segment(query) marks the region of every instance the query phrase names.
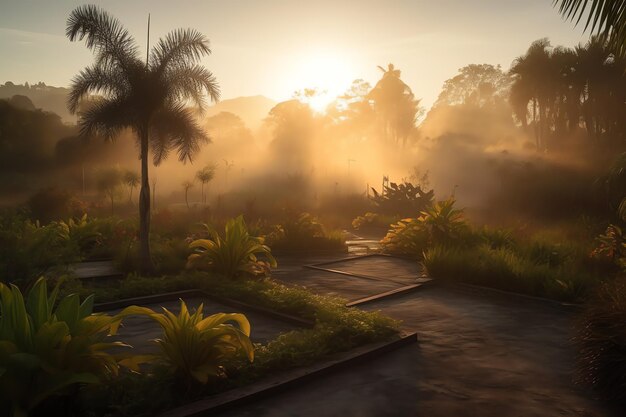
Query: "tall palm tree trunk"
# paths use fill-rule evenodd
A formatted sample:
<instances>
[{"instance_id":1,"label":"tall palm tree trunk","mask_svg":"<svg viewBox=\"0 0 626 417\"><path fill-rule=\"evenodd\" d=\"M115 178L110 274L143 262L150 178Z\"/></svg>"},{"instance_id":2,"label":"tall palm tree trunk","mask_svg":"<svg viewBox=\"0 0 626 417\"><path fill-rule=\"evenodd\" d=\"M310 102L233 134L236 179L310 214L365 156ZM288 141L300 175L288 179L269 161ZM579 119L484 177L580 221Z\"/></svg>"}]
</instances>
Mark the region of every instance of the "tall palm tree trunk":
<instances>
[{"instance_id":1,"label":"tall palm tree trunk","mask_svg":"<svg viewBox=\"0 0 626 417\"><path fill-rule=\"evenodd\" d=\"M140 252L140 272L143 274L149 274L154 271L150 251L149 233L150 227L150 189L148 171L148 131L145 127L140 133L141 151L141 186L139 200L140 227L139 228Z\"/></svg>"}]
</instances>

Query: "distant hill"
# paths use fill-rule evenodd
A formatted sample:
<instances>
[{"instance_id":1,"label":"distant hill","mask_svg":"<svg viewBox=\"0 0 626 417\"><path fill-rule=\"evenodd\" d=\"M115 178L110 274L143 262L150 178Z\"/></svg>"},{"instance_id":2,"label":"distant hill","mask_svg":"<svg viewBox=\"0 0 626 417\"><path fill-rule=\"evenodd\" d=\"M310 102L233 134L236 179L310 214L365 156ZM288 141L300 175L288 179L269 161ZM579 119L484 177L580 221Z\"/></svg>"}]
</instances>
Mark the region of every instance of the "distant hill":
<instances>
[{"instance_id":1,"label":"distant hill","mask_svg":"<svg viewBox=\"0 0 626 417\"><path fill-rule=\"evenodd\" d=\"M27 83L23 85L17 85L9 82L0 85L0 99L8 99L16 95L28 97L31 100L35 107L58 114L64 121L74 123L77 119L75 115L71 115L67 109L66 104L66 99L70 90L67 88L49 86L42 82L31 85ZM247 127L254 130L261 126L263 120L271 109L278 103L264 96L258 96L249 96L223 100L215 105L208 108L205 117L210 117L222 112L230 112L235 114L243 120Z\"/></svg>"},{"instance_id":2,"label":"distant hill","mask_svg":"<svg viewBox=\"0 0 626 417\"><path fill-rule=\"evenodd\" d=\"M66 106L66 99L69 89L65 88L48 86L42 82L31 85L27 83L23 85L17 85L7 81L5 84L0 85L0 99L8 99L16 95L28 97L36 108L40 108L46 111L54 112L58 115L66 122L76 122L76 116L70 114Z\"/></svg>"},{"instance_id":3,"label":"distant hill","mask_svg":"<svg viewBox=\"0 0 626 417\"><path fill-rule=\"evenodd\" d=\"M222 112L227 112L234 113L242 119L247 127L253 130L261 126L262 122L267 116L269 112L277 103L267 97L259 95L259 96L240 97L231 99L226 99L221 101L215 105L208 108L205 114L206 117L210 117Z\"/></svg>"}]
</instances>

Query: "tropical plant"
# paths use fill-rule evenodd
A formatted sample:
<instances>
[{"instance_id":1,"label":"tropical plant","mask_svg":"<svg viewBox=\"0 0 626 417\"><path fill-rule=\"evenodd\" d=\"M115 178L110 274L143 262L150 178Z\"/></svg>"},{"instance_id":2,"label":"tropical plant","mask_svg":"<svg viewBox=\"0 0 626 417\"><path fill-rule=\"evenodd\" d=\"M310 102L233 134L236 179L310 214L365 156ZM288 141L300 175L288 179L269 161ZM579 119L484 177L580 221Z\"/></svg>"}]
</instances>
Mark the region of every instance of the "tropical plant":
<instances>
[{"instance_id":1,"label":"tropical plant","mask_svg":"<svg viewBox=\"0 0 626 417\"><path fill-rule=\"evenodd\" d=\"M380 194L372 187L373 194L370 198L377 207L377 211L381 214L404 216L410 216L420 212L432 204L434 196L434 190L424 191L421 186L407 182L399 184L393 182L388 185L384 185Z\"/></svg>"},{"instance_id":2,"label":"tropical plant","mask_svg":"<svg viewBox=\"0 0 626 417\"><path fill-rule=\"evenodd\" d=\"M183 103L190 99L200 110L205 107L205 91L213 101L219 100L219 88L214 76L205 68L197 64L203 56L210 54L209 41L203 34L191 29L173 31L158 41L149 53L147 62L142 62L135 40L116 18L96 6L86 5L73 10L67 22L66 35L72 41L85 39L87 47L95 52L96 61L93 66L85 68L73 81L67 107L73 113L77 112L82 97L93 92L102 96L81 114L79 122L82 136L88 137L98 133L111 141L124 129L129 128L136 134L140 151L141 165L141 185L139 201L141 270L146 274L152 270L149 241L150 223L150 189L148 173L148 156L151 148L154 163L158 164L165 159L171 150L176 150L180 161L190 161L203 142L208 142L208 137L197 124L192 113Z\"/></svg>"},{"instance_id":3,"label":"tropical plant","mask_svg":"<svg viewBox=\"0 0 626 417\"><path fill-rule=\"evenodd\" d=\"M232 278L244 273L255 275L268 275L270 267L276 267L277 263L272 255L269 247L265 245L263 237L255 237L250 235L242 215L234 219L229 219L226 223L224 237L220 236L216 229L206 224L204 226L210 238L195 240L188 246L196 252L188 257L188 266L212 269L228 278ZM256 254L261 254L266 260L259 259Z\"/></svg>"},{"instance_id":4,"label":"tropical plant","mask_svg":"<svg viewBox=\"0 0 626 417\"><path fill-rule=\"evenodd\" d=\"M200 170L196 173L196 177L201 183L201 200L203 204L206 204L206 198L204 192L204 186L208 183L214 178L215 174L215 165L211 164L206 166Z\"/></svg>"},{"instance_id":5,"label":"tropical plant","mask_svg":"<svg viewBox=\"0 0 626 417\"><path fill-rule=\"evenodd\" d=\"M451 198L447 200L437 202L434 206L423 211L419 217L403 219L397 223L393 224L381 242L381 244L386 251L419 257L423 256L425 250L436 245L455 245L461 243L468 229L468 225L463 218L463 211L454 208L455 200Z\"/></svg>"},{"instance_id":6,"label":"tropical plant","mask_svg":"<svg viewBox=\"0 0 626 417\"><path fill-rule=\"evenodd\" d=\"M585 20L585 26L584 30L590 29L592 33L600 34L604 38L609 40L612 49L618 54L622 56L626 55L626 14L623 2L611 0L554 0L553 4L558 7L560 14L564 17L578 24L581 20ZM587 14L586 20L582 18Z\"/></svg>"},{"instance_id":7,"label":"tropical plant","mask_svg":"<svg viewBox=\"0 0 626 417\"><path fill-rule=\"evenodd\" d=\"M249 338L250 334L250 324L245 315L236 313L218 313L207 317L203 317L203 303L191 315L185 302L180 300L180 311L177 316L164 307L162 313L157 313L148 308L134 306L127 309L127 314L140 315L146 316L159 324L163 330L163 338L155 340L160 348L160 358L164 361L190 386L193 381L205 384L212 378L226 376L224 365L227 360L242 354L251 362L254 360L254 348Z\"/></svg>"},{"instance_id":8,"label":"tropical plant","mask_svg":"<svg viewBox=\"0 0 626 417\"><path fill-rule=\"evenodd\" d=\"M17 286L0 284L0 395L2 399L0 411L10 411L14 417L25 416L50 396L63 393L68 387L78 384L94 384L117 375L121 365L136 370L141 358L107 352L112 348L129 346L117 341L107 341L107 337L115 333L123 316L129 314L125 311L116 316L93 314L94 295L89 296L81 304L77 294L68 295L57 304L58 284L48 296L46 279L39 278L24 298Z\"/></svg>"}]
</instances>

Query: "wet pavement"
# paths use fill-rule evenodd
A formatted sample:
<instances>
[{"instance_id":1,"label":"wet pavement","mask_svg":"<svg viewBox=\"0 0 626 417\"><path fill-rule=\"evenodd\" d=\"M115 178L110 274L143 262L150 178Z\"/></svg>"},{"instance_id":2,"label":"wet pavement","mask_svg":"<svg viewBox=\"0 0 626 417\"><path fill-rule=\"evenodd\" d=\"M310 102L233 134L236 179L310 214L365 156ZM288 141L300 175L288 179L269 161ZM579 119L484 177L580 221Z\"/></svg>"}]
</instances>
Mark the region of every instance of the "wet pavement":
<instances>
[{"instance_id":1,"label":"wet pavement","mask_svg":"<svg viewBox=\"0 0 626 417\"><path fill-rule=\"evenodd\" d=\"M433 417L468 416L547 416L614 416L585 389L574 384L574 351L571 344L573 317L571 313L553 304L501 296L491 292L479 293L432 284L412 293L369 304L363 308L381 311L401 321L404 329L417 331L419 341L364 364L326 376L267 399L234 409L218 416L291 417L347 416L378 417L424 416ZM289 284L296 283L322 294L333 294L351 298L378 292L384 287L396 284L307 269L301 265L324 261L319 259L290 259L275 277ZM393 272L392 258L372 257L369 273L377 269ZM406 268L406 263L398 263L400 269Z\"/></svg>"}]
</instances>

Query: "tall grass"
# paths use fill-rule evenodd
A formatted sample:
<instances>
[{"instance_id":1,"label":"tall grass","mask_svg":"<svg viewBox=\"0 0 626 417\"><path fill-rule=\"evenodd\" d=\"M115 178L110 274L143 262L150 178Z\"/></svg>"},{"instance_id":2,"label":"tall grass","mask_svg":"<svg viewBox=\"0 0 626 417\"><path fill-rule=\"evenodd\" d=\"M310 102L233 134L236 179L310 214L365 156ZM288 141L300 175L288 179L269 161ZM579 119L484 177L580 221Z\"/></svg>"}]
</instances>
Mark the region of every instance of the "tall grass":
<instances>
[{"instance_id":1,"label":"tall grass","mask_svg":"<svg viewBox=\"0 0 626 417\"><path fill-rule=\"evenodd\" d=\"M465 248L437 246L427 250L424 255L423 263L431 277L452 281L466 282L530 295L539 296L565 301L577 301L598 281L598 277L577 268L575 262L565 262L554 264L540 257L534 258L529 256L522 250L506 247L494 248L487 244L483 244L470 248Z\"/></svg>"}]
</instances>

